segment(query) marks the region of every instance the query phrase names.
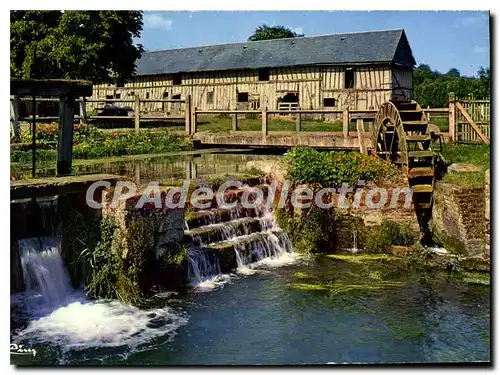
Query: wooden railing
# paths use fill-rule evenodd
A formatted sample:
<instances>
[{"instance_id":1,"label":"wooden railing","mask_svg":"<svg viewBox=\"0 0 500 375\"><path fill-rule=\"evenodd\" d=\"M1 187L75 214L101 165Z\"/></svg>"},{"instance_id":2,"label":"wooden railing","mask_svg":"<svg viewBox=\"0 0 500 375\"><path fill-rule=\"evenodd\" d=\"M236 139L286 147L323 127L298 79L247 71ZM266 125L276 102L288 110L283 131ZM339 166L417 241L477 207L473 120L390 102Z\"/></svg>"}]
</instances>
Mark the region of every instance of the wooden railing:
<instances>
[{"instance_id":1,"label":"wooden railing","mask_svg":"<svg viewBox=\"0 0 500 375\"><path fill-rule=\"evenodd\" d=\"M364 120L373 120L378 110L350 110L347 106L343 109L333 110L305 110L298 108L293 111L296 126L295 131L301 132L302 115L320 114L327 115L341 115L343 127L343 134L346 139L349 135L349 124L352 120L356 120L357 124L357 129L363 129L362 133L364 133ZM203 115L220 115L222 114L231 115L232 119L231 131L238 131L238 115L248 115L246 114L260 115L261 121L261 131L263 136L268 135L268 121L269 115L290 115L290 110L270 110L266 108L258 110L199 110L194 107L193 114L191 134L195 134L198 129L198 116Z\"/></svg>"},{"instance_id":2,"label":"wooden railing","mask_svg":"<svg viewBox=\"0 0 500 375\"><path fill-rule=\"evenodd\" d=\"M192 115L191 100L190 94L184 99L140 99L138 95L135 95L134 99L88 99L83 97L75 100L79 107L79 114L73 117L81 122L79 123L86 123L90 120L134 120L135 130L139 132L141 121L148 120L185 120L185 128L186 132L190 133L191 119ZM91 103L131 103L130 109L130 115L125 116L121 115L114 115L110 116L102 115L87 115L87 104ZM157 116L158 112L148 112L142 111L143 105L149 103L178 103L183 104L184 108L180 116L167 116L163 114ZM24 117L19 116L20 101L28 101L32 102L32 98L13 96L11 99L11 125L13 134L19 135L19 121L32 121L33 117L32 115ZM44 121L58 121L60 116L35 116L35 120ZM41 102L59 102L59 98L36 98L34 103ZM107 110L103 106L100 110ZM124 107L120 109L126 110Z\"/></svg>"},{"instance_id":3,"label":"wooden railing","mask_svg":"<svg viewBox=\"0 0 500 375\"><path fill-rule=\"evenodd\" d=\"M449 103L450 129L450 137L452 142L479 143L490 143L490 128L491 124L490 117L490 99L477 100L470 96L469 97L460 99L455 97L454 93L450 93Z\"/></svg>"}]
</instances>

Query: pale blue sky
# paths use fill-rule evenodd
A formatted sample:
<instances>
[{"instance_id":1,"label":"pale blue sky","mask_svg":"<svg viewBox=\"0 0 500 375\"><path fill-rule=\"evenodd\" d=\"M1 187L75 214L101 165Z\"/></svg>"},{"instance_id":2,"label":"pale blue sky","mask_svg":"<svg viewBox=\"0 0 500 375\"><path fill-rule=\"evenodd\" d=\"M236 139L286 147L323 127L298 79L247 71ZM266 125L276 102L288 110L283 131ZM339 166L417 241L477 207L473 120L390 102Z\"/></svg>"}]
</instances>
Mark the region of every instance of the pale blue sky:
<instances>
[{"instance_id":1,"label":"pale blue sky","mask_svg":"<svg viewBox=\"0 0 500 375\"><path fill-rule=\"evenodd\" d=\"M293 11L269 12L240 11L236 12L169 12L144 12L144 27L140 41L148 51L154 50L246 41L256 27L262 23L283 25L310 36L346 32L401 28L405 29L417 63L429 64L433 70L445 72L452 68L458 68L462 75L475 75L480 66L489 66L490 52L489 21L487 12L341 12L337 11L323 12L316 11L302 12Z\"/></svg>"}]
</instances>

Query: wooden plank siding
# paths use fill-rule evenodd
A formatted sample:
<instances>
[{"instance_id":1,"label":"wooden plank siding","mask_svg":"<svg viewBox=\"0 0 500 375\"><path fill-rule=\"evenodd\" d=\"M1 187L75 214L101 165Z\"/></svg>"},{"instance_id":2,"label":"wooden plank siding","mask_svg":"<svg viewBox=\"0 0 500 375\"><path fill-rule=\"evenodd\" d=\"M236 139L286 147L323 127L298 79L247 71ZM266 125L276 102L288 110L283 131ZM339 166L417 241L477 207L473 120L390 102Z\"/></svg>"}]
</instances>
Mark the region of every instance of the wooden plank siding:
<instances>
[{"instance_id":1,"label":"wooden plank siding","mask_svg":"<svg viewBox=\"0 0 500 375\"><path fill-rule=\"evenodd\" d=\"M325 109L323 105L325 98L335 98L335 109L341 109L345 106L355 109L376 109L395 94L395 90L402 90L411 97L411 68L397 68L379 64L353 67L355 76L355 88L345 89L345 66L310 66L269 69L269 81L259 81L258 70L182 73L182 84L173 86L173 75L139 76L119 87L104 84L94 85L93 98L105 100L106 96L116 98L118 94L123 99L133 99L134 94L138 94L141 99L163 99L166 92L171 100L175 95L180 95L183 100L187 95L191 95L194 107L200 110L231 109L241 108L242 104L237 102L238 93L248 93L249 101L253 101L261 107L266 107L271 110L278 110L278 100L289 92L299 94L299 105L301 109ZM142 103L141 111L173 111L179 103ZM88 109L102 107L105 103L88 103ZM133 104L132 103L113 103L124 106ZM211 102L207 101L210 95Z\"/></svg>"}]
</instances>

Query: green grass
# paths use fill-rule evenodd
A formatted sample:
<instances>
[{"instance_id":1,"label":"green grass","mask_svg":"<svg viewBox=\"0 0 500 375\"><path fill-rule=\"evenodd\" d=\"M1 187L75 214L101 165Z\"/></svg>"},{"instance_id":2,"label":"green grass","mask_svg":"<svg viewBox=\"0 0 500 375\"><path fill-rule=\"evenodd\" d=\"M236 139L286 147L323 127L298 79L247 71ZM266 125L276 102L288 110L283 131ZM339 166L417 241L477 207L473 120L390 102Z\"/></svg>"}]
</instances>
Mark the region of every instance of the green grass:
<instances>
[{"instance_id":1,"label":"green grass","mask_svg":"<svg viewBox=\"0 0 500 375\"><path fill-rule=\"evenodd\" d=\"M232 128L232 118L228 116L218 116L216 117L202 117L198 119L198 131L221 132L229 132ZM301 125L301 131L311 132L315 131L322 132L342 132L342 121L333 122L333 123L310 120L302 120ZM268 131L295 131L295 119L269 118L268 123ZM261 131L261 118L247 118L238 118L238 130L243 131ZM349 129L354 130L356 124L352 124Z\"/></svg>"},{"instance_id":2,"label":"green grass","mask_svg":"<svg viewBox=\"0 0 500 375\"><path fill-rule=\"evenodd\" d=\"M448 132L449 130L449 118L447 117L442 117L432 116L431 114L431 120L430 118L429 124L437 125L441 131L442 132Z\"/></svg>"},{"instance_id":3,"label":"green grass","mask_svg":"<svg viewBox=\"0 0 500 375\"><path fill-rule=\"evenodd\" d=\"M442 153L445 159L450 163L466 163L481 166L482 170L479 172L457 173L447 173L443 179L444 182L456 184L462 186L480 186L484 185L485 171L490 168L490 146L485 144L475 145L453 144L444 143Z\"/></svg>"}]
</instances>

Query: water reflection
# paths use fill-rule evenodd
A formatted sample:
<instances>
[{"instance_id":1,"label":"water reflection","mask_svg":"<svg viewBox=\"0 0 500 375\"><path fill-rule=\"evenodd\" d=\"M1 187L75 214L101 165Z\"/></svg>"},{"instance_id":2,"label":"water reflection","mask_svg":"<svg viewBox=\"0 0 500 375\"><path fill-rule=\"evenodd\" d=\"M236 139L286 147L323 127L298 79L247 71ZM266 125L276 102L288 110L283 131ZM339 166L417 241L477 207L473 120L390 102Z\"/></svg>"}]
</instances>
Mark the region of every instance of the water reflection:
<instances>
[{"instance_id":1,"label":"water reflection","mask_svg":"<svg viewBox=\"0 0 500 375\"><path fill-rule=\"evenodd\" d=\"M126 176L140 184L146 184L152 181L161 181L167 179L193 179L211 175L241 173L245 171L247 162L251 160L262 159L279 158L279 156L259 155L248 153L204 153L199 155L181 156L158 156L136 159L129 157L112 159L108 162L90 161L74 161L73 173L78 175L104 173ZM11 168L11 175L15 175L16 179L30 178L31 174L30 166L16 166ZM51 177L56 175L55 166L42 167L37 168L37 177Z\"/></svg>"}]
</instances>

